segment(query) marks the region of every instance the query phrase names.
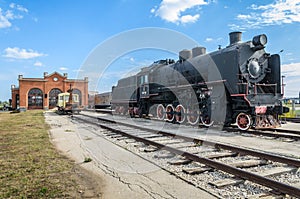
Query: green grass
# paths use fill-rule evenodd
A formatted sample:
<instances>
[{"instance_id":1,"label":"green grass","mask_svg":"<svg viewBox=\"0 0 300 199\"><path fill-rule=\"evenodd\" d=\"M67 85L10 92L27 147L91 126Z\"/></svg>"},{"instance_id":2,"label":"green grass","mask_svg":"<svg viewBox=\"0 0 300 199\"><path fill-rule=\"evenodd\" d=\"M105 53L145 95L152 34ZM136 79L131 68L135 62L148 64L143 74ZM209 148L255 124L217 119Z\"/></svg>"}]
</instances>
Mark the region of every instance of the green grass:
<instances>
[{"instance_id":1,"label":"green grass","mask_svg":"<svg viewBox=\"0 0 300 199\"><path fill-rule=\"evenodd\" d=\"M45 123L43 113L42 111L29 111L15 114L4 113L0 113L0 198L71 198L70 193L76 189L76 183L72 178L72 170L74 163L69 160L65 157L59 154L49 140L48 132L49 128L47 124Z\"/></svg>"},{"instance_id":2,"label":"green grass","mask_svg":"<svg viewBox=\"0 0 300 199\"><path fill-rule=\"evenodd\" d=\"M85 157L83 162L86 163L91 162L93 160L91 158L87 157Z\"/></svg>"}]
</instances>

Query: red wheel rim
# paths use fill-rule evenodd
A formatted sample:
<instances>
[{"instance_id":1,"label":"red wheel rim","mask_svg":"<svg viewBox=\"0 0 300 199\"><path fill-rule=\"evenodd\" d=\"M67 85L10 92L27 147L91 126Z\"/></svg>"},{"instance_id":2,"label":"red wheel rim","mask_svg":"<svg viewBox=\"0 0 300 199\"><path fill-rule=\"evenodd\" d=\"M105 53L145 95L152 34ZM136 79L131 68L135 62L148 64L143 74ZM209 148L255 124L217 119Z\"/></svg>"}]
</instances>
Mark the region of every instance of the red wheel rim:
<instances>
[{"instance_id":1,"label":"red wheel rim","mask_svg":"<svg viewBox=\"0 0 300 199\"><path fill-rule=\"evenodd\" d=\"M173 121L174 117L174 112L173 114L174 110L174 108L170 103L168 106L167 104L166 111L166 117L167 121L171 121L169 122Z\"/></svg>"},{"instance_id":2,"label":"red wheel rim","mask_svg":"<svg viewBox=\"0 0 300 199\"><path fill-rule=\"evenodd\" d=\"M214 121L211 121L210 117L207 115L206 116L202 116L201 118L201 122L204 126L209 127L213 125Z\"/></svg>"},{"instance_id":3,"label":"red wheel rim","mask_svg":"<svg viewBox=\"0 0 300 199\"><path fill-rule=\"evenodd\" d=\"M175 118L178 123L183 123L185 120L185 109L183 105L180 104L176 106L175 110L176 114Z\"/></svg>"},{"instance_id":4,"label":"red wheel rim","mask_svg":"<svg viewBox=\"0 0 300 199\"><path fill-rule=\"evenodd\" d=\"M249 115L244 113L241 113L237 116L236 121L237 124L239 129L244 130L248 130L250 128L251 124L251 119Z\"/></svg>"},{"instance_id":5,"label":"red wheel rim","mask_svg":"<svg viewBox=\"0 0 300 199\"><path fill-rule=\"evenodd\" d=\"M161 104L159 104L157 108L156 114L157 112L157 117L159 120L163 120L165 116L165 109L163 105Z\"/></svg>"},{"instance_id":6,"label":"red wheel rim","mask_svg":"<svg viewBox=\"0 0 300 199\"><path fill-rule=\"evenodd\" d=\"M188 123L192 125L195 125L199 123L199 115L198 111L193 110L189 109L187 109L187 115L188 113L187 119Z\"/></svg>"}]
</instances>

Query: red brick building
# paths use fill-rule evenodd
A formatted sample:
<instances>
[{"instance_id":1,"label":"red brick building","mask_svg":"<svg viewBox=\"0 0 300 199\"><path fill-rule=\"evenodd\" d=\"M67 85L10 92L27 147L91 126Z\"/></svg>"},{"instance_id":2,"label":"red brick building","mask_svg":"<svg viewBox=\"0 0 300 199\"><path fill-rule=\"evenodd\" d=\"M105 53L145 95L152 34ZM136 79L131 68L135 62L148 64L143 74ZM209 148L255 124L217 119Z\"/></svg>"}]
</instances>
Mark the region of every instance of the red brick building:
<instances>
[{"instance_id":1,"label":"red brick building","mask_svg":"<svg viewBox=\"0 0 300 199\"><path fill-rule=\"evenodd\" d=\"M55 107L57 102L57 97L59 93L67 92L68 89L70 89L70 85L73 89L73 93L79 94L80 105L87 107L88 105L88 78L86 77L83 79L67 79L67 73L62 74L55 72L49 75L46 71L43 78L24 78L23 75L19 75L18 82L19 80L19 88L14 85L11 86L12 96L12 108L16 109L20 107L20 110L35 109L51 109Z\"/></svg>"}]
</instances>

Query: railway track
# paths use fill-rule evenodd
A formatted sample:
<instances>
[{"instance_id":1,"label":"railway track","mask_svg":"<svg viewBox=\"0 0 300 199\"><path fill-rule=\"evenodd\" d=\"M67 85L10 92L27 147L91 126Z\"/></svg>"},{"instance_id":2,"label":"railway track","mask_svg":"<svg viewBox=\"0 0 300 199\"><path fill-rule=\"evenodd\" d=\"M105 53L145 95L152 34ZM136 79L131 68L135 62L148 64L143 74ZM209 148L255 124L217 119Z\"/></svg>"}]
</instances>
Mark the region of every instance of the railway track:
<instances>
[{"instance_id":1,"label":"railway track","mask_svg":"<svg viewBox=\"0 0 300 199\"><path fill-rule=\"evenodd\" d=\"M300 123L300 118L282 118L282 121L284 121L287 122L285 121L296 123Z\"/></svg>"},{"instance_id":2,"label":"railway track","mask_svg":"<svg viewBox=\"0 0 300 199\"><path fill-rule=\"evenodd\" d=\"M245 131L240 131L239 129L235 128L226 128L223 130L225 130L229 132L233 132L245 134L249 134L259 136L269 137L274 138L284 138L291 139L287 141L293 141L300 140L300 131L284 129L277 129L279 128L274 129L256 130L252 129Z\"/></svg>"},{"instance_id":3,"label":"railway track","mask_svg":"<svg viewBox=\"0 0 300 199\"><path fill-rule=\"evenodd\" d=\"M258 194L269 194L274 191L278 194L284 194L295 197L300 197L300 188L283 182L278 176L283 175L292 176L300 181L300 175L294 172L300 167L300 160L252 150L228 145L204 140L191 138L186 136L178 135L168 132L160 131L136 125L95 116L87 115L80 115L72 117L85 123L101 126L100 127L108 130L107 136L120 142L123 140L126 144L130 143L134 143L141 146L137 151L143 151L148 158L152 157L154 163L162 161L163 168L172 167L176 174L185 180L197 186L197 179L201 179L201 175L218 175L222 177L211 178L206 184L216 189L216 193L222 196L221 191L225 187L249 186L257 190Z\"/></svg>"},{"instance_id":4,"label":"railway track","mask_svg":"<svg viewBox=\"0 0 300 199\"><path fill-rule=\"evenodd\" d=\"M258 136L261 136L275 138L280 138L278 139L285 138L289 140L282 140L284 141L288 141L290 142L300 140L300 131L293 130L281 129L275 128L277 129L272 129L258 130L252 129L245 131L241 131L237 128L233 127L224 127L224 130L228 132L233 132L245 134L251 135L250 134ZM113 114L111 110L106 109L102 109L100 110L95 110L95 112L111 114Z\"/></svg>"}]
</instances>

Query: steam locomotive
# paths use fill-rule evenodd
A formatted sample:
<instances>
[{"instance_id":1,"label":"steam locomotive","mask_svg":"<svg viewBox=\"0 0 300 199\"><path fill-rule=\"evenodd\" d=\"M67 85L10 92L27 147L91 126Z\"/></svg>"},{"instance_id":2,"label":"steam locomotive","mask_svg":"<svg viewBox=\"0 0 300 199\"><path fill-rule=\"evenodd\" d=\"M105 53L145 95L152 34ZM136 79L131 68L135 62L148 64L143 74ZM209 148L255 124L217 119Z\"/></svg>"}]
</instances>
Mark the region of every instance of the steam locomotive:
<instances>
[{"instance_id":1,"label":"steam locomotive","mask_svg":"<svg viewBox=\"0 0 300 199\"><path fill-rule=\"evenodd\" d=\"M124 78L119 80L117 86L112 87L112 107L117 114L125 114L129 113L132 116L145 116L152 115L160 120L166 120L170 122L182 123L186 122L192 125L196 125L201 124L208 127L214 124L219 123L226 125L236 124L240 130L247 130L252 127L257 129L266 128L277 128L280 124L278 116L288 111L282 104L280 58L278 54L272 54L265 52L265 46L267 42L267 36L263 34L253 37L252 41L241 42L242 32L231 32L229 35L230 44L225 48L219 48L216 52L206 53L206 48L202 47L196 47L191 50L182 50L179 54L179 61L175 61L170 59L155 61L152 65L143 68L135 75Z\"/></svg>"}]
</instances>

